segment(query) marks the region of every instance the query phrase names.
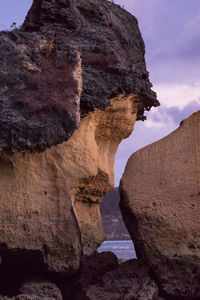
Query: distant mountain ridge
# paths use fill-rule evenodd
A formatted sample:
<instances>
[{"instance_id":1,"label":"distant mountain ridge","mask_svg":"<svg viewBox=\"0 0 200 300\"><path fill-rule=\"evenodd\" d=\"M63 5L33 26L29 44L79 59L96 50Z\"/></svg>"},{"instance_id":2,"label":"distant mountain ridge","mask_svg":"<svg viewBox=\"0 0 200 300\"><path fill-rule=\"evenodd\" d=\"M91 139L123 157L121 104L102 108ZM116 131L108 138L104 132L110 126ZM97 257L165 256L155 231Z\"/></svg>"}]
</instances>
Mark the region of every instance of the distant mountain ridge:
<instances>
[{"instance_id":1,"label":"distant mountain ridge","mask_svg":"<svg viewBox=\"0 0 200 300\"><path fill-rule=\"evenodd\" d=\"M118 187L116 187L108 194L104 197L100 206L101 213L102 217L102 223L104 231L108 240L124 240L131 239L127 229L123 221L123 220L119 206L120 196Z\"/></svg>"}]
</instances>

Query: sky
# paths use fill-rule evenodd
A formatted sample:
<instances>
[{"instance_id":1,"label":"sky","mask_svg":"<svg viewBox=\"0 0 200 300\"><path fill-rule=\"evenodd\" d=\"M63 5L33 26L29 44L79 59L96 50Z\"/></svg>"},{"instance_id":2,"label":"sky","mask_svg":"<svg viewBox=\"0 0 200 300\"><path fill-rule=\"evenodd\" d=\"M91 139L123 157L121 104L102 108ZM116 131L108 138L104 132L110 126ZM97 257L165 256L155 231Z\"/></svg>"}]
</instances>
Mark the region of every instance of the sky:
<instances>
[{"instance_id":1,"label":"sky","mask_svg":"<svg viewBox=\"0 0 200 300\"><path fill-rule=\"evenodd\" d=\"M137 17L146 48L146 57L147 68L150 73L150 79L153 85L153 89L157 94L161 106L157 108L153 108L147 115L148 119L144 122L137 122L134 130L130 137L121 143L117 152L115 162L115 185L118 186L121 177L128 159L132 153L149 144L164 137L177 128L182 120L190 115L194 112L200 109L200 0L115 0L114 2L124 8ZM14 21L19 27L22 23L28 10L32 4L32 0L0 0L0 30L9 29Z\"/></svg>"},{"instance_id":2,"label":"sky","mask_svg":"<svg viewBox=\"0 0 200 300\"><path fill-rule=\"evenodd\" d=\"M122 6L132 14L137 17L146 48L146 57L147 68L150 73L150 79L153 85L153 89L156 93L161 104L159 108L154 108L149 112L147 121L143 122L137 122L134 130L130 137L122 142L119 147L115 160L115 184L118 185L128 158L132 153L149 144L164 137L177 128L182 120L186 118L196 111L200 109L200 0L194 0L190 1L186 0L115 0L116 3Z\"/></svg>"}]
</instances>

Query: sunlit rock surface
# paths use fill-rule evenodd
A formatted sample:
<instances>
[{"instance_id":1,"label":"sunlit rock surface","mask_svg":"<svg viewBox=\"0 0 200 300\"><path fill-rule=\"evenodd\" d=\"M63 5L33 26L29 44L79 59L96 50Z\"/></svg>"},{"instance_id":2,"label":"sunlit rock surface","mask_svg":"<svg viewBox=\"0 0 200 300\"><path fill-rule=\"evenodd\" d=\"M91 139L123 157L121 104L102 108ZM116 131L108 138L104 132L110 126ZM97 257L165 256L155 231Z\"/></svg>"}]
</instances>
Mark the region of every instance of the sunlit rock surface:
<instances>
[{"instance_id":1,"label":"sunlit rock surface","mask_svg":"<svg viewBox=\"0 0 200 300\"><path fill-rule=\"evenodd\" d=\"M11 296L19 293L20 286L29 276L36 280L40 276L49 277L53 282L74 275L78 271L81 256L93 254L105 238L102 228L99 207L102 197L114 188L114 157L120 142L131 134L136 120L144 120L144 111L159 104L154 93L151 89L144 58L144 45L136 18L118 6L104 0L77 0L71 1L35 0L21 29L0 33L0 209L1 213L0 218L0 294Z\"/></svg>"},{"instance_id":2,"label":"sunlit rock surface","mask_svg":"<svg viewBox=\"0 0 200 300\"><path fill-rule=\"evenodd\" d=\"M134 242L136 252L138 257L143 259L150 266L153 271L161 290L172 299L174 297L185 297L184 299L200 299L200 284L199 280L200 274L200 220L199 216L200 204L200 110L187 119L183 121L178 129L166 137L138 151L131 156L128 162L120 184L121 196L121 200L120 204L124 219Z\"/></svg>"}]
</instances>

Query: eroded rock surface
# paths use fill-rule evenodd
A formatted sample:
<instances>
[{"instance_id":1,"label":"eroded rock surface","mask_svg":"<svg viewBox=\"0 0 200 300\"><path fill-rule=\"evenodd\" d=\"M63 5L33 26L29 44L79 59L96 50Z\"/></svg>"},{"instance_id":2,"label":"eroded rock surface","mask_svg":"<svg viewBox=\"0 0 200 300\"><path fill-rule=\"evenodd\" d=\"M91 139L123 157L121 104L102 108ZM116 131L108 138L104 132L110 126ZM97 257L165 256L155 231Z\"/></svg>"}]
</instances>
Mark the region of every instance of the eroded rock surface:
<instances>
[{"instance_id":1,"label":"eroded rock surface","mask_svg":"<svg viewBox=\"0 0 200 300\"><path fill-rule=\"evenodd\" d=\"M99 208L99 204L104 194L112 189L114 184L114 174L113 170L114 156L120 141L131 133L136 119L136 109L132 98L122 96L112 100L112 104L105 111L97 110L88 114L82 121L79 128L70 140L43 152L20 152L13 155L5 154L1 156L0 163L1 168L0 187L1 191L0 196L0 251L3 261L7 251L18 249L41 251L44 262L51 271L64 272L70 269L78 269L79 259L82 254L88 255L93 253L103 241L104 235L101 224L101 218Z\"/></svg>"},{"instance_id":2,"label":"eroded rock surface","mask_svg":"<svg viewBox=\"0 0 200 300\"><path fill-rule=\"evenodd\" d=\"M28 149L42 150L67 140L79 125L80 117L97 108L104 109L111 104L110 100L120 94L135 94L142 97L142 101L139 100L138 119L143 118L144 108L148 109L152 106L158 105L155 94L150 90L151 86L146 69L144 57L144 44L138 26L136 18L118 6L104 0L77 0L73 1L67 0L62 1L44 0L39 1L35 0L21 29L10 32L0 32L0 149L1 150L13 151Z\"/></svg>"},{"instance_id":3,"label":"eroded rock surface","mask_svg":"<svg viewBox=\"0 0 200 300\"><path fill-rule=\"evenodd\" d=\"M144 265L141 261L137 260L130 260L126 262L119 265L119 267L109 272L105 273L102 279L102 282L98 282L97 284L91 284L85 289L87 298L76 298L82 300L86 299L95 300L97 299L102 300L130 300L134 299L141 300L158 300L158 289L155 283L152 279L150 275L148 267Z\"/></svg>"},{"instance_id":4,"label":"eroded rock surface","mask_svg":"<svg viewBox=\"0 0 200 300\"><path fill-rule=\"evenodd\" d=\"M143 119L143 110L158 105L154 91L152 93L144 58L144 44L135 18L120 7L104 0L74 1L43 0L34 2L21 29L10 32L0 33L0 146L0 168L1 172L0 181L0 255L2 255L2 265L6 265L15 252L22 257L31 251L36 254L40 261L49 271L62 272L77 270L81 256L93 253L103 241L104 235L101 224L99 205L102 197L113 188L114 182L113 164L116 151L121 140L129 136L133 129L136 119Z\"/></svg>"},{"instance_id":5,"label":"eroded rock surface","mask_svg":"<svg viewBox=\"0 0 200 300\"><path fill-rule=\"evenodd\" d=\"M62 295L60 291L56 285L50 282L40 281L30 281L25 283L21 286L19 295L11 297L3 296L0 295L0 300L61 300L63 299Z\"/></svg>"},{"instance_id":6,"label":"eroded rock surface","mask_svg":"<svg viewBox=\"0 0 200 300\"><path fill-rule=\"evenodd\" d=\"M158 289L150 274L149 269L142 261L136 260L130 260L124 263L118 264L118 258L111 252L103 252L101 253L96 253L90 256L82 258L80 268L78 273L70 287L71 288L71 292L66 288L63 289L63 298L68 300L67 295L73 300L104 300L134 300L132 299L141 300L158 300Z\"/></svg>"},{"instance_id":7,"label":"eroded rock surface","mask_svg":"<svg viewBox=\"0 0 200 300\"><path fill-rule=\"evenodd\" d=\"M200 227L200 220L199 216L200 204L200 110L187 119L183 121L180 127L175 131L163 139L138 151L131 156L128 162L120 185L121 193L121 200L120 204L124 219L134 242L135 247L138 257L143 259L152 269L159 285L162 291L170 299L200 299Z\"/></svg>"}]
</instances>

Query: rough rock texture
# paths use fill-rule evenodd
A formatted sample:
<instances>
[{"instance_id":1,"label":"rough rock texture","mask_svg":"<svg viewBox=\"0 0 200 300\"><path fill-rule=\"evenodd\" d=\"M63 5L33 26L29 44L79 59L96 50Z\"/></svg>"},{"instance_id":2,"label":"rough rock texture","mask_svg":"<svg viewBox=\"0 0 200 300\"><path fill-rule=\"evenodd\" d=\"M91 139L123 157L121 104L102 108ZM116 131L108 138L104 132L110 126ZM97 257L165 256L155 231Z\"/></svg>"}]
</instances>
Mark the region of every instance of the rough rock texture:
<instances>
[{"instance_id":1,"label":"rough rock texture","mask_svg":"<svg viewBox=\"0 0 200 300\"><path fill-rule=\"evenodd\" d=\"M0 293L10 295L15 294L28 271L35 278L43 272L55 276L69 276L78 270L81 256L92 254L104 240L99 207L102 197L114 187L114 157L121 140L128 137L133 129L136 119L144 119L143 112L159 104L149 82L144 59L144 44L135 18L118 6L104 0L35 0L21 29L0 33L0 210L0 254L1 258L0 271ZM11 294L9 283L17 280Z\"/></svg>"},{"instance_id":2,"label":"rough rock texture","mask_svg":"<svg viewBox=\"0 0 200 300\"><path fill-rule=\"evenodd\" d=\"M116 256L111 252L103 252L101 253L94 253L93 255L84 257L81 259L80 268L77 276L76 279L71 287L73 296L73 300L82 300L87 299L87 289L91 286L102 282L102 278L106 273L116 269L118 266L118 260Z\"/></svg>"},{"instance_id":3,"label":"rough rock texture","mask_svg":"<svg viewBox=\"0 0 200 300\"><path fill-rule=\"evenodd\" d=\"M200 299L200 220L199 216L200 206L200 110L187 119L183 121L178 129L163 139L134 153L128 161L120 186L121 192L121 200L120 204L124 219L134 242L137 256L143 259L151 268L162 292L170 299Z\"/></svg>"},{"instance_id":4,"label":"rough rock texture","mask_svg":"<svg viewBox=\"0 0 200 300\"><path fill-rule=\"evenodd\" d=\"M50 146L61 142L69 138L80 122L80 98L82 82L80 54L69 46L60 42L55 47L51 36L47 34L12 31L12 32L0 32L0 131L1 135L0 142L0 150L13 151L25 149L34 149L43 150ZM58 47L61 43L60 47L64 47L63 51Z\"/></svg>"},{"instance_id":5,"label":"rough rock texture","mask_svg":"<svg viewBox=\"0 0 200 300\"><path fill-rule=\"evenodd\" d=\"M140 300L158 300L158 289L155 283L151 278L148 267L145 266L141 261L137 260L130 260L126 262L119 265L119 267L109 272L107 272L103 275L102 280L95 284L90 283L88 286L84 285L85 295L78 297L77 296L77 300L97 300L95 299L104 300L131 300L135 299Z\"/></svg>"},{"instance_id":6,"label":"rough rock texture","mask_svg":"<svg viewBox=\"0 0 200 300\"><path fill-rule=\"evenodd\" d=\"M42 150L67 140L79 125L80 117L97 108L104 109L111 104L111 99L121 94L133 94L138 96L138 119L142 119L144 110L159 104L154 93L150 89L151 85L149 81L144 58L144 44L135 18L123 9L105 0L55 0L35 0L21 29L10 32L0 32L0 150L14 151L28 149Z\"/></svg>"},{"instance_id":7,"label":"rough rock texture","mask_svg":"<svg viewBox=\"0 0 200 300\"><path fill-rule=\"evenodd\" d=\"M108 194L104 196L101 203L100 208L102 219L102 224L107 240L130 240L130 235L124 223L121 212L119 208L119 203L120 199L119 188L115 188Z\"/></svg>"},{"instance_id":8,"label":"rough rock texture","mask_svg":"<svg viewBox=\"0 0 200 300\"><path fill-rule=\"evenodd\" d=\"M0 296L0 300L70 300L95 300L99 299L112 300L158 300L158 289L150 274L149 269L142 261L136 260L131 260L124 263L118 264L118 258L111 252L105 252L101 253L95 253L89 256L82 257L78 273L70 278L62 280L59 280L54 277L54 281L41 279L33 280L26 280L22 282L16 296ZM37 277L39 278L43 278L44 274Z\"/></svg>"},{"instance_id":9,"label":"rough rock texture","mask_svg":"<svg viewBox=\"0 0 200 300\"><path fill-rule=\"evenodd\" d=\"M96 110L83 119L79 128L70 140L43 152L20 152L13 155L5 154L1 156L0 163L1 174L0 181L0 251L3 261L8 252L22 249L39 251L44 262L50 270L61 272L71 269L78 269L79 259L82 254L88 255L98 248L104 239L99 208L99 204L103 195L111 190L114 184L114 174L113 170L114 156L120 141L132 132L136 116L134 105L132 98L119 98L112 100L112 105L104 111Z\"/></svg>"},{"instance_id":10,"label":"rough rock texture","mask_svg":"<svg viewBox=\"0 0 200 300\"><path fill-rule=\"evenodd\" d=\"M62 295L60 291L56 285L50 282L40 281L31 281L26 283L25 283L21 286L19 295L11 297L3 296L0 295L0 300L61 300L63 299Z\"/></svg>"}]
</instances>

